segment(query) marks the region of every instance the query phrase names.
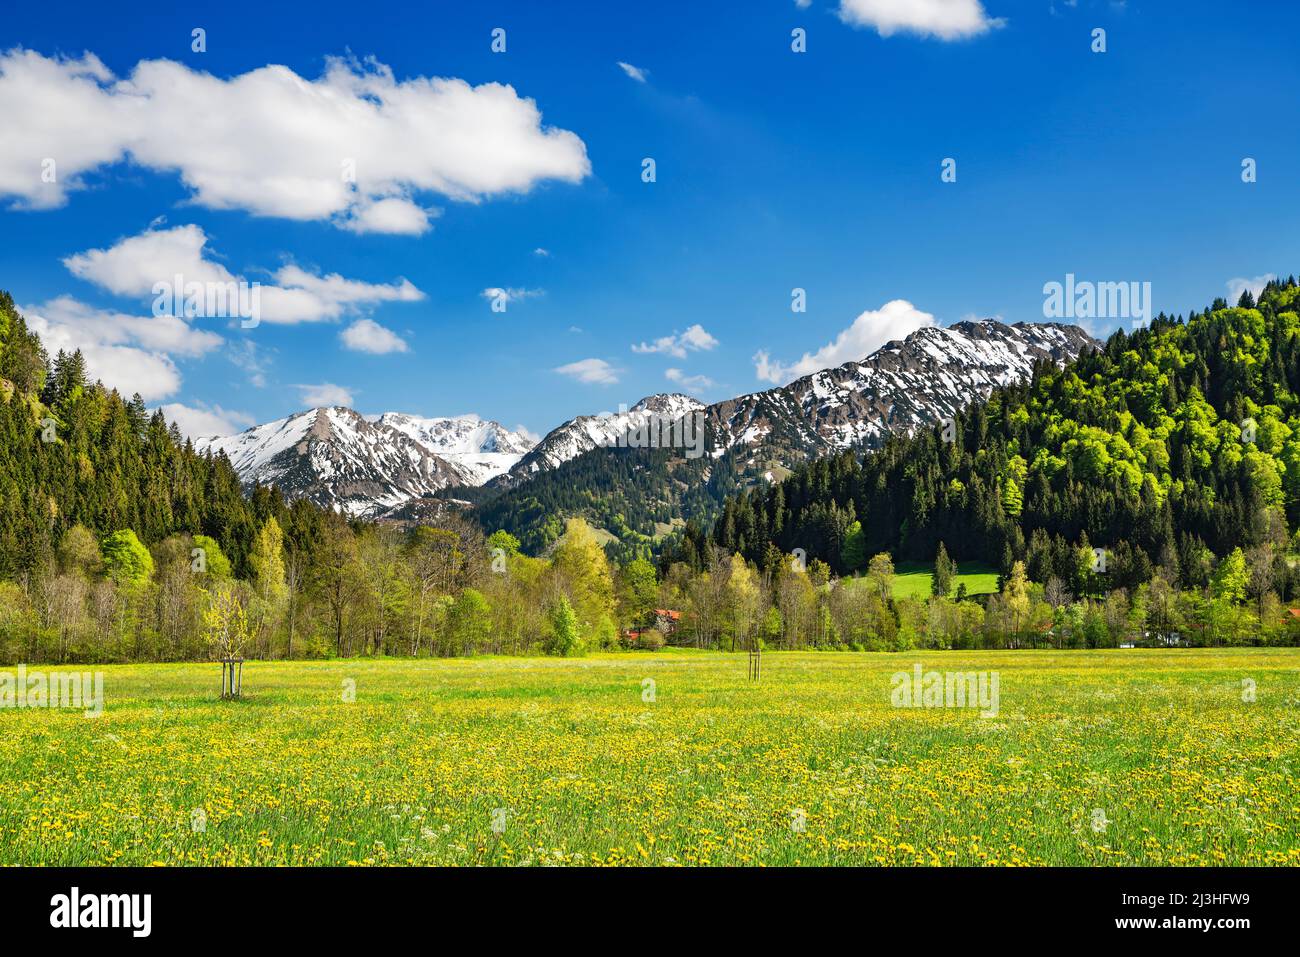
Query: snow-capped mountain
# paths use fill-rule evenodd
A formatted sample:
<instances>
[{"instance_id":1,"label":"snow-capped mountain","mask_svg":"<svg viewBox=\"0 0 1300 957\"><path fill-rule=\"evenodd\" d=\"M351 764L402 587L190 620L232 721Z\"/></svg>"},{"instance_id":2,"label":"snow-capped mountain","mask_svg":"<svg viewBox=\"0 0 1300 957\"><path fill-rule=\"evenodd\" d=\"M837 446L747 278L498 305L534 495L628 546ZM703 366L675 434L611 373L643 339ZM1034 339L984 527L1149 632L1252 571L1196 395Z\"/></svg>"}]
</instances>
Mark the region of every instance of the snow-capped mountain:
<instances>
[{"instance_id":1,"label":"snow-capped mountain","mask_svg":"<svg viewBox=\"0 0 1300 957\"><path fill-rule=\"evenodd\" d=\"M914 431L932 425L987 397L992 388L1029 379L1037 363L1065 363L1098 344L1078 327L1055 324L1009 324L986 320L918 330L904 339L891 341L863 359L813 373L778 387L705 406L683 396L653 397L637 406L659 404L680 415L694 410L704 417L704 457L693 460L689 453L630 458L595 447L607 444L611 424L616 435L621 426L604 416L575 418L550 433L511 472L492 481L477 506L485 527L506 529L535 548L545 547L557 517L582 514L627 544L670 533L671 526L693 520L707 527L727 497L758 483L778 480L801 462L843 450L866 450L880 445L889 433ZM549 502L549 510L538 510L538 502ZM626 527L634 540L617 534Z\"/></svg>"},{"instance_id":2,"label":"snow-capped mountain","mask_svg":"<svg viewBox=\"0 0 1300 957\"><path fill-rule=\"evenodd\" d=\"M567 421L550 432L510 469L507 483L514 484L542 471L556 468L563 463L597 447L613 447L619 439L635 429L643 415L654 415L665 421L675 421L692 412L705 409L705 405L697 400L681 394L657 394L643 399L631 407L615 412L581 416Z\"/></svg>"},{"instance_id":3,"label":"snow-capped mountain","mask_svg":"<svg viewBox=\"0 0 1300 957\"><path fill-rule=\"evenodd\" d=\"M1065 363L1097 343L1079 327L1054 323L1009 325L990 319L976 322L964 321L949 327L925 327L900 340L892 340L866 358L805 376L783 386L709 406L710 446L716 456L733 447L752 447L756 456L791 455L797 459L846 449L875 447L891 432L908 432L931 425L988 396L992 388L1028 379L1038 361Z\"/></svg>"},{"instance_id":4,"label":"snow-capped mountain","mask_svg":"<svg viewBox=\"0 0 1300 957\"><path fill-rule=\"evenodd\" d=\"M844 449L875 447L889 432L914 430L942 419L987 396L992 388L1029 378L1037 361L1066 362L1096 343L1080 328L1055 323L1008 325L992 319L918 330L902 340L893 340L862 360L810 374L785 385L706 406L687 395L652 395L624 412L574 417L549 433L505 475L490 484L507 488L600 446L611 446L616 436L625 434L638 413L652 412L669 421L700 409L705 413L709 452L716 458L735 448L746 464L788 465L803 459Z\"/></svg>"},{"instance_id":5,"label":"snow-capped mountain","mask_svg":"<svg viewBox=\"0 0 1300 957\"><path fill-rule=\"evenodd\" d=\"M402 413L388 412L370 419L376 423L391 427L405 434L436 455L459 466L472 477L466 484L480 485L512 468L535 445L535 440L521 432L512 432L496 422L482 419L475 415L438 418L419 417Z\"/></svg>"},{"instance_id":6,"label":"snow-capped mountain","mask_svg":"<svg viewBox=\"0 0 1300 957\"><path fill-rule=\"evenodd\" d=\"M352 516L373 518L451 486L476 485L508 469L532 446L529 438L472 415L450 419L426 419L394 413L367 417L345 407L313 409L249 429L234 436L202 438L194 443L200 452L225 452L244 483L276 484L291 498L305 497L325 507L336 507Z\"/></svg>"},{"instance_id":7,"label":"snow-capped mountain","mask_svg":"<svg viewBox=\"0 0 1300 957\"><path fill-rule=\"evenodd\" d=\"M1028 379L1037 362L1065 363L1097 343L1080 328L1054 323L1009 325L993 320L919 329L902 340L891 341L864 359L807 375L788 384L706 406L685 394L656 394L618 412L579 416L562 424L539 441L476 416L428 418L392 412L367 417L345 408L313 409L227 437L198 440L199 451L224 451L245 483L277 484L289 497L305 497L355 516L406 520L428 510L430 498L447 487L487 485L497 491L513 489L594 449L614 446L649 415L669 423L694 413L703 414L707 452L715 461L732 451L738 477L772 476L774 470L829 452L876 447L889 432L909 432L939 421L984 398L994 387Z\"/></svg>"}]
</instances>

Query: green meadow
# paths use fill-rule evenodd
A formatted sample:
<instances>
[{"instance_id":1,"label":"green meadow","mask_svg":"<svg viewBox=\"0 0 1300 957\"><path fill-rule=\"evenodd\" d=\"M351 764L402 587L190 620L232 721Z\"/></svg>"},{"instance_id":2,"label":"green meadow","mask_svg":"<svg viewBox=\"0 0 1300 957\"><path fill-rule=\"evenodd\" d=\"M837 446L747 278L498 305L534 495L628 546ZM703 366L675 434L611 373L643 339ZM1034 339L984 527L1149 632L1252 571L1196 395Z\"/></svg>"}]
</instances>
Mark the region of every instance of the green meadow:
<instances>
[{"instance_id":1,"label":"green meadow","mask_svg":"<svg viewBox=\"0 0 1300 957\"><path fill-rule=\"evenodd\" d=\"M214 663L104 666L104 714L33 708L0 710L0 862L5 864L262 865L1300 865L1300 653L1293 649L1053 652L766 653L761 681L749 681L744 655L682 651L610 654L576 659L520 658L250 662L245 667L243 700L221 701ZM924 671L996 674L997 708L898 706L898 677Z\"/></svg>"},{"instance_id":2,"label":"green meadow","mask_svg":"<svg viewBox=\"0 0 1300 957\"><path fill-rule=\"evenodd\" d=\"M923 600L931 596L933 584L933 563L901 562L894 567L896 573L892 593L894 598L915 598ZM998 591L997 582L999 575L994 568L977 563L959 563L959 573L953 577L950 596L955 595L960 584L965 584L968 595L993 594Z\"/></svg>"}]
</instances>

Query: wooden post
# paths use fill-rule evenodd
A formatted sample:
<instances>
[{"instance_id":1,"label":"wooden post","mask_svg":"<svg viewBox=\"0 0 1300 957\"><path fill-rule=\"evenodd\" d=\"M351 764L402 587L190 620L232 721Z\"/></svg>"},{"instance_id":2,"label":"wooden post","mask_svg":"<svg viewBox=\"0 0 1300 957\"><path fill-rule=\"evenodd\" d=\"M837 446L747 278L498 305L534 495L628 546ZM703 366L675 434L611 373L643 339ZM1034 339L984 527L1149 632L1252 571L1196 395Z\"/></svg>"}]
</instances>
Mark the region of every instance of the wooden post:
<instances>
[{"instance_id":1,"label":"wooden post","mask_svg":"<svg viewBox=\"0 0 1300 957\"><path fill-rule=\"evenodd\" d=\"M222 666L222 682L221 695L222 699L232 699L242 696L242 666L244 659L227 658L220 659Z\"/></svg>"},{"instance_id":2,"label":"wooden post","mask_svg":"<svg viewBox=\"0 0 1300 957\"><path fill-rule=\"evenodd\" d=\"M761 668L761 647L757 638L753 638L750 643L748 652L749 668L749 680L760 680Z\"/></svg>"}]
</instances>

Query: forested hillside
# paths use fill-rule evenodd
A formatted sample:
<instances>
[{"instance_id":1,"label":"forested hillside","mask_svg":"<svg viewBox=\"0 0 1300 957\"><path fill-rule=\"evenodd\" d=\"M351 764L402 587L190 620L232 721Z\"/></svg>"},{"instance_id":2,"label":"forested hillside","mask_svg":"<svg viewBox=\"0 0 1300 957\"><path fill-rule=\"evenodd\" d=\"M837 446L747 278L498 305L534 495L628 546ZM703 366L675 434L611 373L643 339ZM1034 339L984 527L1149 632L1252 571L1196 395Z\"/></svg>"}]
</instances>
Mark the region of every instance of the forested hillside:
<instances>
[{"instance_id":1,"label":"forested hillside","mask_svg":"<svg viewBox=\"0 0 1300 957\"><path fill-rule=\"evenodd\" d=\"M1160 316L1146 330L1114 333L1102 349L1060 369L1043 363L1028 384L1002 388L958 418L949 442L940 427L908 438L895 437L864 459L847 453L800 467L790 478L729 500L710 537L720 546L762 564L771 549L784 553L800 548L844 575L862 570L873 553L890 551L897 560L933 560L942 542L953 559L988 561L1009 574L1015 561L1024 561L1030 581L1060 580L1078 592L1143 585L1161 568L1169 581L1188 589L1207 586L1219 561L1239 548L1247 561L1255 593L1273 589L1288 600L1297 593L1291 538L1300 520L1300 289L1292 279L1270 283L1256 303L1247 291L1234 308L1221 300L1184 320ZM699 535L666 561L700 554Z\"/></svg>"},{"instance_id":2,"label":"forested hillside","mask_svg":"<svg viewBox=\"0 0 1300 957\"><path fill-rule=\"evenodd\" d=\"M724 500L742 488L742 470L731 453L718 458L685 459L679 450L597 448L533 477L523 484L495 496L492 489L476 490L467 497L483 499L477 511L483 529L504 529L519 538L526 553L543 554L564 531L564 516L581 516L617 538L606 546L612 558L623 561L635 556L648 557L659 541L684 519L710 522ZM465 489L448 494L465 495Z\"/></svg>"},{"instance_id":3,"label":"forested hillside","mask_svg":"<svg viewBox=\"0 0 1300 957\"><path fill-rule=\"evenodd\" d=\"M463 654L541 650L565 655L581 647L612 646L617 640L616 618L641 617L654 602L654 570L643 560L623 569L617 608L612 572L600 545L584 523L572 522L548 562L521 555L518 541L503 533L486 538L473 523L448 515L436 527L405 529L346 520L301 498L288 507L278 490L255 485L246 496L226 456L200 456L158 412L150 416L138 395L129 400L88 380L80 352L48 358L7 294L0 293L0 661L176 660L217 656L290 657L361 654Z\"/></svg>"},{"instance_id":4,"label":"forested hillside","mask_svg":"<svg viewBox=\"0 0 1300 957\"><path fill-rule=\"evenodd\" d=\"M264 489L246 499L235 474L225 460L199 457L157 411L151 417L138 395L129 400L97 383L88 383L81 354L59 354L50 362L7 293L0 292L0 579L15 579L52 563L58 545L75 525L106 532L128 529L141 541L154 544L177 532L208 535L218 543L238 574L248 574L248 557L257 528L272 514L289 527L320 519L315 508L287 508L277 493Z\"/></svg>"}]
</instances>

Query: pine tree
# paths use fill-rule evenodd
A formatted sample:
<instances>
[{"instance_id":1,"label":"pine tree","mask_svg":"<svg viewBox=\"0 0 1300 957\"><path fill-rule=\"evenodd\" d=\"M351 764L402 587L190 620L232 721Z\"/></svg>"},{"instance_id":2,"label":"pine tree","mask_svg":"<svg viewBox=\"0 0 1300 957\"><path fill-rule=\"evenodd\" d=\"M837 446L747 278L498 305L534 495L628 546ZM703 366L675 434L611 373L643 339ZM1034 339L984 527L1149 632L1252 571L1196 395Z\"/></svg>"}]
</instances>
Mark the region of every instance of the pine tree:
<instances>
[{"instance_id":1,"label":"pine tree","mask_svg":"<svg viewBox=\"0 0 1300 957\"><path fill-rule=\"evenodd\" d=\"M944 543L940 542L938 547L932 580L932 594L939 597L947 597L951 591L953 579L956 573L956 568L948 556Z\"/></svg>"}]
</instances>

